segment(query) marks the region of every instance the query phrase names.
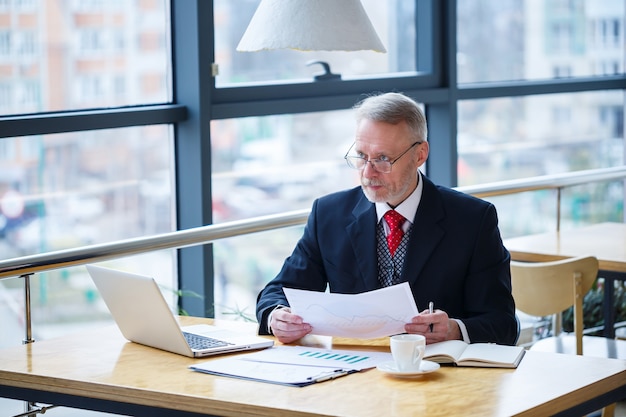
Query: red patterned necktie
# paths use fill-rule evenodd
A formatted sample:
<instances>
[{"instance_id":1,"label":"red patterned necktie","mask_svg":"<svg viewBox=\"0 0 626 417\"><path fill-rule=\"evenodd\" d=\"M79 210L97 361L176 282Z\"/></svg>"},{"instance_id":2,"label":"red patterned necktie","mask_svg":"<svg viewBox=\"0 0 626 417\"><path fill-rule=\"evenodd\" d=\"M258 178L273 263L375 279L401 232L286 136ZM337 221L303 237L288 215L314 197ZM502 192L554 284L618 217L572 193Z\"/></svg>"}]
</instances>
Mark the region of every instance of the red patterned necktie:
<instances>
[{"instance_id":1,"label":"red patterned necktie","mask_svg":"<svg viewBox=\"0 0 626 417\"><path fill-rule=\"evenodd\" d=\"M400 214L394 210L389 210L383 215L386 221L390 228L390 232L387 237L387 241L391 256L393 256L401 241L404 234L402 227L403 224L406 219Z\"/></svg>"}]
</instances>

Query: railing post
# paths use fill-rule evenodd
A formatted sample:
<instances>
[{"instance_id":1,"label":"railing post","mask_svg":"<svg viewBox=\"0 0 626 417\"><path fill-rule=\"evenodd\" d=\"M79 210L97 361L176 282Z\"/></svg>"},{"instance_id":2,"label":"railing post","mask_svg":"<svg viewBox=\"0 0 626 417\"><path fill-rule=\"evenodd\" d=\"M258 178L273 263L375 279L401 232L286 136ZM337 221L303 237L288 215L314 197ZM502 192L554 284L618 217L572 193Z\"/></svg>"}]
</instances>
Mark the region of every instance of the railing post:
<instances>
[{"instance_id":1,"label":"railing post","mask_svg":"<svg viewBox=\"0 0 626 417\"><path fill-rule=\"evenodd\" d=\"M25 330L26 334L26 338L24 339L23 344L27 344L32 343L35 341L32 337L31 314L31 308L30 285L30 276L33 274L25 274L20 277L24 279L24 285L25 307L25 324L26 328Z\"/></svg>"},{"instance_id":2,"label":"railing post","mask_svg":"<svg viewBox=\"0 0 626 417\"><path fill-rule=\"evenodd\" d=\"M560 230L561 210L561 201L562 187L558 187L557 190L557 195L556 216L556 231L559 232Z\"/></svg>"}]
</instances>

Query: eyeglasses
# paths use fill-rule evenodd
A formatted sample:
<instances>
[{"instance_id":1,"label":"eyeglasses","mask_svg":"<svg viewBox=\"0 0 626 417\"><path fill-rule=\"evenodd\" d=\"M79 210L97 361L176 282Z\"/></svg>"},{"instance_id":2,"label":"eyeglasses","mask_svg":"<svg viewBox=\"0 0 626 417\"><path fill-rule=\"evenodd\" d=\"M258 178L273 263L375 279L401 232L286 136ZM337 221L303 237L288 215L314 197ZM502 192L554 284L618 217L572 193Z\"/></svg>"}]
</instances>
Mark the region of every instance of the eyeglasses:
<instances>
[{"instance_id":1,"label":"eyeglasses","mask_svg":"<svg viewBox=\"0 0 626 417\"><path fill-rule=\"evenodd\" d=\"M399 156L392 160L379 159L377 158L369 160L362 156L348 155L350 151L354 146L354 142L344 157L349 167L355 169L359 170L363 170L368 162L371 163L372 167L379 173L387 173L391 172L393 164L399 160L403 156L411 149L415 146L424 143L422 142L415 142L407 149L399 155Z\"/></svg>"}]
</instances>

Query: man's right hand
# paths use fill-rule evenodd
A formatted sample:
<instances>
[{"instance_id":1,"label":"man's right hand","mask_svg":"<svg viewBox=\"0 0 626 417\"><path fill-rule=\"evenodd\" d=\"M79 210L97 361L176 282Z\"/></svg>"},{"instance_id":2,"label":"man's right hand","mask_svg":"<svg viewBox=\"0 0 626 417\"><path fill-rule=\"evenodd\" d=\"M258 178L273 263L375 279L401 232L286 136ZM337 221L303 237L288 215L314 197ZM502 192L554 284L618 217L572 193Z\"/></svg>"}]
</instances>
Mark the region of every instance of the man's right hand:
<instances>
[{"instance_id":1,"label":"man's right hand","mask_svg":"<svg viewBox=\"0 0 626 417\"><path fill-rule=\"evenodd\" d=\"M284 308L277 309L272 312L269 325L274 336L282 343L290 343L303 337L312 331L312 327L309 323L304 323L301 317L291 313L289 306Z\"/></svg>"}]
</instances>

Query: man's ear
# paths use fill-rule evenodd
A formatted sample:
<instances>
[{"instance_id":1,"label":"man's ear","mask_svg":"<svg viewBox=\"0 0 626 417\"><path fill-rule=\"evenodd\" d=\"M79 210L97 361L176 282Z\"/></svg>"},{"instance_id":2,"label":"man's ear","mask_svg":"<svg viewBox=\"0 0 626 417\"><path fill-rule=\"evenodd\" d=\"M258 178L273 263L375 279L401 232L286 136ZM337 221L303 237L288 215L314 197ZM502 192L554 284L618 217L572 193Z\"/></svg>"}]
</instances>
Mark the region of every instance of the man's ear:
<instances>
[{"instance_id":1,"label":"man's ear","mask_svg":"<svg viewBox=\"0 0 626 417\"><path fill-rule=\"evenodd\" d=\"M418 167L423 165L426 161L428 159L429 151L429 144L426 140L422 145L419 145L418 154Z\"/></svg>"}]
</instances>

